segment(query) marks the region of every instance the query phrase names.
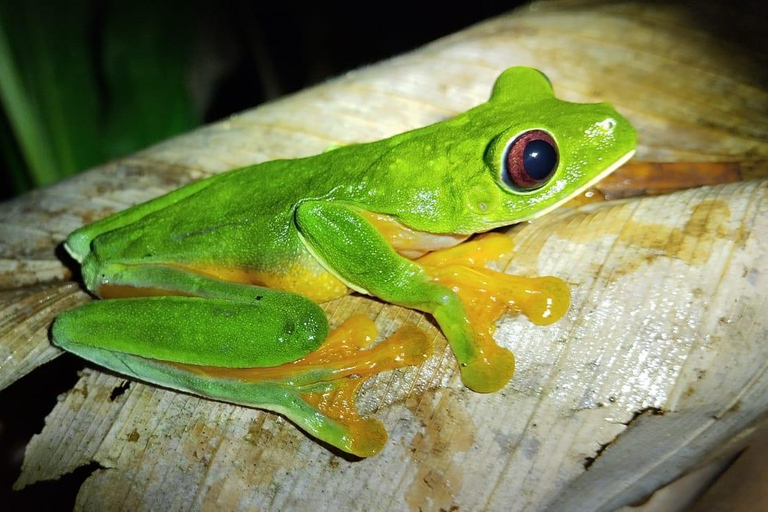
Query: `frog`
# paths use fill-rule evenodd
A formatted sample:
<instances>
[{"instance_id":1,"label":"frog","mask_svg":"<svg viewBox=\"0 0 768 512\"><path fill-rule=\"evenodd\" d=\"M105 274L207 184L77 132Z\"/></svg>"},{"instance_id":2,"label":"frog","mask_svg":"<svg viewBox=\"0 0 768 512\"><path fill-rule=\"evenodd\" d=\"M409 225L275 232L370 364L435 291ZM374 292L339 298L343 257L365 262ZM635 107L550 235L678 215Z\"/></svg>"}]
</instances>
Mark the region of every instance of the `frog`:
<instances>
[{"instance_id":1,"label":"frog","mask_svg":"<svg viewBox=\"0 0 768 512\"><path fill-rule=\"evenodd\" d=\"M522 313L535 325L547 325L564 316L570 304L568 285L554 276L513 276L493 266L513 254L512 240L498 229L535 219L581 193L627 161L635 153L636 130L607 103L574 103L558 99L547 76L532 67L511 67L498 76L487 101L453 117L381 140L337 146L314 156L266 161L207 177L73 231L63 245L80 266L83 284L98 299L58 315L51 328L53 344L121 375L166 388L215 400L278 413L324 444L357 457L373 456L385 446L388 432L378 420L360 414L354 401L364 382L382 372L421 365L433 354L435 337L409 322L380 342L374 319L354 314L331 330L322 305L351 293L373 296L381 301L429 314L442 332L456 360L461 382L472 391L489 394L505 387L514 374L515 356L493 340L496 326L503 314Z\"/></svg>"}]
</instances>

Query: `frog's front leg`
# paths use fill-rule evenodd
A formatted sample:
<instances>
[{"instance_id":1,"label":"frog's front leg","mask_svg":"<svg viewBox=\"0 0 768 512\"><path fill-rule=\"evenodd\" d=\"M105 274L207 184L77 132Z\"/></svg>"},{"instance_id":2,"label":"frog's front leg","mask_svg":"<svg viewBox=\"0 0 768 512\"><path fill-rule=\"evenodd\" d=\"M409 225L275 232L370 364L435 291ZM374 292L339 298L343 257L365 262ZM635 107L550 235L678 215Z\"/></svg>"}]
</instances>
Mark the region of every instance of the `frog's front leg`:
<instances>
[{"instance_id":1,"label":"frog's front leg","mask_svg":"<svg viewBox=\"0 0 768 512\"><path fill-rule=\"evenodd\" d=\"M384 300L432 314L442 329L460 365L462 380L469 388L481 392L494 392L506 384L514 372L514 358L511 352L496 345L492 336L495 322L505 308L517 307L539 324L549 323L560 317L568 308L567 291L563 282L555 278L520 278L483 268L486 260L466 253L471 244L436 252L414 261L399 255L381 234L367 219L365 214L347 205L317 201L304 203L297 209L296 218L301 235L309 250L328 268L354 289L379 297ZM502 293L480 295L474 292L495 290ZM491 236L484 244L495 244L500 240Z\"/></svg>"},{"instance_id":2,"label":"frog's front leg","mask_svg":"<svg viewBox=\"0 0 768 512\"><path fill-rule=\"evenodd\" d=\"M377 330L371 320L361 316L353 317L329 334L327 320L322 310L306 298L291 293L219 280L170 267L105 264L96 269L103 283L95 288L102 296L134 297L96 301L59 315L52 328L53 341L60 347L113 370L145 381L223 401L270 410L283 414L310 434L343 450L364 457L379 452L386 440L386 433L379 421L360 417L354 405L355 394L367 376L394 368L421 363L431 351L424 333L408 325L371 349Z\"/></svg>"}]
</instances>

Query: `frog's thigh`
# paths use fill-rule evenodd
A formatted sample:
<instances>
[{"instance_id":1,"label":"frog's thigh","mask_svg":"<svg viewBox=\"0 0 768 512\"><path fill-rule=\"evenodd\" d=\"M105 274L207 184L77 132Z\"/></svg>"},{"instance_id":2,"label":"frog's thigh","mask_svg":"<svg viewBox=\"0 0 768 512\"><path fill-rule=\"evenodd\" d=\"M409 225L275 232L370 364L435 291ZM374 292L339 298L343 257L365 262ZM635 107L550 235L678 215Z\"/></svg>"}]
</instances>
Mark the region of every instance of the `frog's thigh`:
<instances>
[{"instance_id":1,"label":"frog's thigh","mask_svg":"<svg viewBox=\"0 0 768 512\"><path fill-rule=\"evenodd\" d=\"M247 302L229 299L173 296L132 298L95 301L59 315L51 329L54 343L67 350L117 371L140 377L124 365L122 355L127 354L169 362L233 368L274 366L301 358L321 345L328 333L327 319L320 308L302 297L285 292L279 292L281 300Z\"/></svg>"},{"instance_id":2,"label":"frog's thigh","mask_svg":"<svg viewBox=\"0 0 768 512\"><path fill-rule=\"evenodd\" d=\"M318 202L304 202L297 210L296 219L299 230L310 251L351 286L391 302L430 313L435 317L449 342L461 368L463 382L473 390L487 392L498 390L506 384L514 372L514 358L510 352L497 346L491 339L484 343L477 338L467 318L467 312L459 296L449 288L433 281L420 265L397 254L378 231L355 210L344 204Z\"/></svg>"}]
</instances>

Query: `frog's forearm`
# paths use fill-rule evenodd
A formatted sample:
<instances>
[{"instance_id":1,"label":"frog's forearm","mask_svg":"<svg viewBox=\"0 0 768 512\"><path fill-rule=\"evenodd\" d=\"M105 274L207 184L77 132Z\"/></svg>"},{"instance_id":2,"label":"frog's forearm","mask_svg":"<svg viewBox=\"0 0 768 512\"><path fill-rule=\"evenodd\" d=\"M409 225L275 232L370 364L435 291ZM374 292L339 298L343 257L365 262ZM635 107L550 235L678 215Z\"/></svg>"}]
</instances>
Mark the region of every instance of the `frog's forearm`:
<instances>
[{"instance_id":1,"label":"frog's forearm","mask_svg":"<svg viewBox=\"0 0 768 512\"><path fill-rule=\"evenodd\" d=\"M297 209L296 220L299 231L308 248L323 264L326 268L357 289L386 300L401 302L412 296L412 287L423 285L428 279L420 267L416 263L397 254L377 230L370 225L360 214L351 208L337 203L313 202L305 202Z\"/></svg>"},{"instance_id":2,"label":"frog's forearm","mask_svg":"<svg viewBox=\"0 0 768 512\"><path fill-rule=\"evenodd\" d=\"M439 323L459 362L464 383L475 391L488 392L498 390L508 382L514 371L514 358L510 352L493 344L481 346L467 318L467 313L459 296L449 288L437 283L416 263L397 254L377 230L366 221L363 216L352 208L337 203L307 202L298 207L296 218L299 229L310 250L332 271L355 288L365 291L389 302L431 313ZM334 262L332 266L326 262Z\"/></svg>"}]
</instances>

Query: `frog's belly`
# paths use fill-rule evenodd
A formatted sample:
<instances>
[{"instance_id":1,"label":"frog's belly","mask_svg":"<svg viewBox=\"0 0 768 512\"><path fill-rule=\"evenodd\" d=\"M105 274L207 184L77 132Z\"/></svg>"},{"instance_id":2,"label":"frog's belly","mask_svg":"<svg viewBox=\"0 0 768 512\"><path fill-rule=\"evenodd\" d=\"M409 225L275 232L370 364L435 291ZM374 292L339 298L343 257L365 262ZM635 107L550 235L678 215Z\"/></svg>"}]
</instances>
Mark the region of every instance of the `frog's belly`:
<instances>
[{"instance_id":1,"label":"frog's belly","mask_svg":"<svg viewBox=\"0 0 768 512\"><path fill-rule=\"evenodd\" d=\"M285 270L269 270L210 266L184 265L184 267L192 271L227 281L269 287L267 288L283 290L302 295L316 302L325 302L346 295L350 290L342 281L326 270L310 254L305 254L296 261L286 264Z\"/></svg>"}]
</instances>

